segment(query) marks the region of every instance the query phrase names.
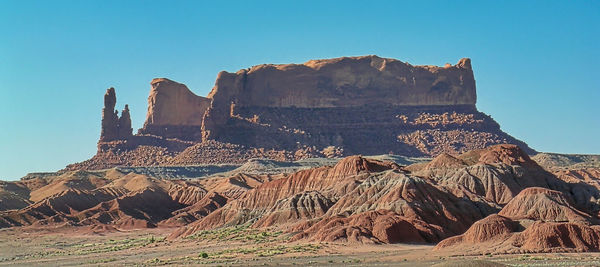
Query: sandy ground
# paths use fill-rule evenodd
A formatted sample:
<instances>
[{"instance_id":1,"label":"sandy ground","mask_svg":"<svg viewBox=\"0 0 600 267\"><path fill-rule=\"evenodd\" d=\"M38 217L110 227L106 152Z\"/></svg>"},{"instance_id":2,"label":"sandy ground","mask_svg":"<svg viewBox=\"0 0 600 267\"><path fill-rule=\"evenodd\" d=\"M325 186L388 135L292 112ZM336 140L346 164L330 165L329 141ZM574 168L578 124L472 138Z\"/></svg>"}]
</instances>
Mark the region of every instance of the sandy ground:
<instances>
[{"instance_id":1,"label":"sandy ground","mask_svg":"<svg viewBox=\"0 0 600 267\"><path fill-rule=\"evenodd\" d=\"M286 235L279 232L240 228L231 228L202 232L193 237L171 241L164 239L173 229L148 229L116 232L92 233L85 227L71 227L53 228L12 228L0 230L0 266L150 266L169 265L244 266L428 266L436 264L457 262L459 266L467 266L466 262L479 260L504 264L510 266L600 266L600 253L565 253L514 255L453 256L448 253L432 252L432 245L404 244L382 245L368 245L333 243L288 242Z\"/></svg>"}]
</instances>

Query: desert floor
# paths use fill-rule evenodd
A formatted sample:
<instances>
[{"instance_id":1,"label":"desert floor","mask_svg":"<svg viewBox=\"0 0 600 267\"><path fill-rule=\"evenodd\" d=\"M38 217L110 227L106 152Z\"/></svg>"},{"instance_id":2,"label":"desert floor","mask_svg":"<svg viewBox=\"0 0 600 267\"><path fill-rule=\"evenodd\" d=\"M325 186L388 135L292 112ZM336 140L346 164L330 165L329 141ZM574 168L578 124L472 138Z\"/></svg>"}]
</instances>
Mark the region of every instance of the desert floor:
<instances>
[{"instance_id":1,"label":"desert floor","mask_svg":"<svg viewBox=\"0 0 600 267\"><path fill-rule=\"evenodd\" d=\"M452 267L454 262L460 266L474 266L484 261L504 264L510 266L600 266L600 253L561 253L514 255L493 255L459 256L432 251L433 246L429 245L406 244L368 245L363 244L288 242L285 234L275 232L238 227L202 232L190 238L171 240L165 238L173 229L162 228L98 233L83 227L41 228L21 228L0 229L0 266L10 265L23 266L137 266L180 265L235 266L327 266L331 265L356 266L429 266L442 263Z\"/></svg>"}]
</instances>

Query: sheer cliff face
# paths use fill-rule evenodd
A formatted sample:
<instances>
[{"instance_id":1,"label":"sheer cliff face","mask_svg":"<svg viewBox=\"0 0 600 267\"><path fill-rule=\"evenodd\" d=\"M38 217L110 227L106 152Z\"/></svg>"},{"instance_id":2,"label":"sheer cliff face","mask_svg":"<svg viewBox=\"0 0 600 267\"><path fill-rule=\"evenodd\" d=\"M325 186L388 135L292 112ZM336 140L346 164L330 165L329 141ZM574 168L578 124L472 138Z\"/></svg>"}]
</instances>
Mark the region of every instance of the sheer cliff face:
<instances>
[{"instance_id":1,"label":"sheer cliff face","mask_svg":"<svg viewBox=\"0 0 600 267\"><path fill-rule=\"evenodd\" d=\"M289 107L312 108L348 107L379 104L400 105L475 105L476 101L475 82L469 59L461 59L457 65L444 67L428 66L414 66L397 60L382 58L375 56L363 56L309 61L303 64L271 65L261 65L233 73L221 72L212 91L208 97L214 99L213 106L216 110L220 106L228 107L233 102L238 107Z\"/></svg>"},{"instance_id":2,"label":"sheer cliff face","mask_svg":"<svg viewBox=\"0 0 600 267\"><path fill-rule=\"evenodd\" d=\"M302 108L306 109L359 108L366 106L389 106L398 108L420 106L466 106L475 108L476 98L476 88L470 58L461 59L456 65L448 65L444 67L428 66L415 66L393 59L382 58L375 56L363 56L309 61L303 64L271 65L260 65L234 73L220 72L216 83L208 97L212 99L211 106L208 110L203 125L203 139L218 139L227 130L222 126L228 124L232 115L254 109L271 109Z\"/></svg>"},{"instance_id":3,"label":"sheer cliff face","mask_svg":"<svg viewBox=\"0 0 600 267\"><path fill-rule=\"evenodd\" d=\"M382 58L375 56L363 56L309 61L303 64L261 65L233 73L220 72L214 87L207 98L195 95L185 85L163 78L154 79L151 83L152 87L148 101L148 112L143 132L157 133L164 130L159 126L169 126L180 131L182 127L198 127L202 125L205 112L210 107L206 129L210 129L212 124L223 124L229 119L233 109L246 107L307 108L359 107L366 105L423 106L458 105L475 105L476 99L475 82L469 59L461 59L457 65L444 67L428 66L415 66L393 59Z\"/></svg>"},{"instance_id":4,"label":"sheer cliff face","mask_svg":"<svg viewBox=\"0 0 600 267\"><path fill-rule=\"evenodd\" d=\"M148 111L146 121L144 127L159 126L201 126L203 116L210 103L210 99L196 95L192 92L183 84L178 83L165 78L159 78L151 80L151 89L148 101Z\"/></svg>"},{"instance_id":5,"label":"sheer cliff face","mask_svg":"<svg viewBox=\"0 0 600 267\"><path fill-rule=\"evenodd\" d=\"M397 60L371 56L310 60L304 64L260 65L233 73L220 72L214 86L208 97L197 96L184 85L165 78L152 79L146 122L136 136L118 144L103 142L121 138L119 132L112 127L118 119L114 113L114 94L108 93L103 125L106 134L99 144L99 151L131 151L141 146L164 147L172 156L197 143L209 144L214 141L221 144L239 145L249 149L259 149L304 154L303 150L320 151L332 147L344 154L378 154L391 153L415 156L434 156L442 152L457 153L503 143L519 144L527 153L536 153L524 143L503 132L492 118L476 110L476 86L470 59L464 58L454 65L447 64L443 67L431 66L414 66ZM122 122L118 123L126 131L130 128L128 110L124 110ZM208 148L199 147L193 155L208 155L212 158L224 153L205 153ZM249 154L236 151L241 159Z\"/></svg>"}]
</instances>

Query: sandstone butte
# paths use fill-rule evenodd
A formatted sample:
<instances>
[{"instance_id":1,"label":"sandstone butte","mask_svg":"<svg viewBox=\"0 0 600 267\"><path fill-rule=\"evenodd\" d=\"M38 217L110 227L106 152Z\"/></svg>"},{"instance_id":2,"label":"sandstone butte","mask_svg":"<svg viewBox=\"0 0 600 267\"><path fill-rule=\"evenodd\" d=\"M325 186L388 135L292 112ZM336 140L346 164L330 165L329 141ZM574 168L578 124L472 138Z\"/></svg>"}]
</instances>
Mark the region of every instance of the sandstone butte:
<instances>
[{"instance_id":1,"label":"sandstone butte","mask_svg":"<svg viewBox=\"0 0 600 267\"><path fill-rule=\"evenodd\" d=\"M66 170L108 168L116 166L180 165L207 163L241 163L251 158L269 158L279 160L296 160L309 157L335 157L358 154L366 155L389 154L412 156L435 156L441 153L459 153L496 144L509 143L518 145L531 154L536 152L524 143L503 132L493 119L476 108L476 86L470 59L464 57L456 65L436 66L414 66L398 60L371 56L361 56L309 61L303 64L261 65L231 73L223 71L218 74L215 85L207 97L197 96L184 85L165 78L152 79L145 124L135 135L131 134L131 122L127 104L120 119L114 110L116 100L114 88L107 90L97 155L89 160L68 166Z\"/></svg>"}]
</instances>

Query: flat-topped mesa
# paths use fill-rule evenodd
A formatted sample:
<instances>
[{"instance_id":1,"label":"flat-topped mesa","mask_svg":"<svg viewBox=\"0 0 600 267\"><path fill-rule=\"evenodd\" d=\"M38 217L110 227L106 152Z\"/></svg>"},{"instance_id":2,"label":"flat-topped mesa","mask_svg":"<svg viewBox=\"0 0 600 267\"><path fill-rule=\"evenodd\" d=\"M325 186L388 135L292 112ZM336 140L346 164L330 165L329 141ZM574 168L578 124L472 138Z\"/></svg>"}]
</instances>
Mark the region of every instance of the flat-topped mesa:
<instances>
[{"instance_id":1,"label":"flat-topped mesa","mask_svg":"<svg viewBox=\"0 0 600 267\"><path fill-rule=\"evenodd\" d=\"M196 131L199 136L200 134L203 116L210 104L210 99L196 95L192 92L183 84L164 78L156 78L151 81L151 90L148 99L148 110L146 120L143 127L139 132L143 134L146 133L165 136L172 135L176 137L186 136L186 132L181 130L191 128L192 131Z\"/></svg>"},{"instance_id":2,"label":"flat-topped mesa","mask_svg":"<svg viewBox=\"0 0 600 267\"><path fill-rule=\"evenodd\" d=\"M148 100L148 112L144 127L138 132L187 139L199 139L195 132L205 131L205 140L218 132L219 125L223 125L232 117L234 108L257 107L286 108L321 108L354 107L369 105L421 106L476 105L476 87L470 60L464 57L456 65L443 67L431 66L415 66L393 59L382 58L375 56L361 56L309 61L303 64L259 65L233 73L224 72L219 73L214 87L207 98L195 95L184 85L165 78L154 79ZM205 125L202 131L203 117L210 106Z\"/></svg>"},{"instance_id":3,"label":"flat-topped mesa","mask_svg":"<svg viewBox=\"0 0 600 267\"><path fill-rule=\"evenodd\" d=\"M132 136L132 130L129 109L127 104L122 112L122 115L119 119L118 113L115 109L116 103L116 96L115 89L111 87L106 92L104 96L104 107L102 111L102 116L101 133L99 142L108 142L116 140L125 140Z\"/></svg>"},{"instance_id":4,"label":"flat-topped mesa","mask_svg":"<svg viewBox=\"0 0 600 267\"><path fill-rule=\"evenodd\" d=\"M443 67L431 66L414 66L394 59L382 58L375 56L361 56L309 61L303 64L291 64L277 65L269 64L256 66L233 73L223 72L219 73L216 83L208 97L213 100L204 125L205 140L220 135L219 125L225 125L234 109L255 108L344 108L370 106L454 106L458 105L476 107L476 87L470 59L464 57L456 65Z\"/></svg>"},{"instance_id":5,"label":"flat-topped mesa","mask_svg":"<svg viewBox=\"0 0 600 267\"><path fill-rule=\"evenodd\" d=\"M536 153L530 147L501 130L499 124L476 108L476 85L470 59L464 58L454 65L436 66L416 66L397 60L372 55L308 61L302 64L263 64L231 73L223 71L219 73L212 91L205 97L194 94L186 85L164 78L152 79L145 124L134 137L130 135L131 122L128 106L124 109L120 120L115 110L116 97L113 88L107 91L103 113L102 132L98 148L99 153L89 166L99 167L110 161L112 165L163 164L182 153L186 162L201 163L212 162L219 157L219 163L238 162L258 153L266 157L296 159L333 151L340 155L374 155L390 153L409 156L435 156L441 153L459 154L466 151L505 143L519 145L525 153ZM111 142L115 140L126 140L126 142Z\"/></svg>"},{"instance_id":6,"label":"flat-topped mesa","mask_svg":"<svg viewBox=\"0 0 600 267\"><path fill-rule=\"evenodd\" d=\"M237 107L283 107L316 108L348 107L383 104L409 106L436 105L476 105L476 93L475 82L469 59L461 59L457 65L447 67L425 66L415 66L393 59L382 58L375 56L365 56L361 57L349 57L321 60L312 60L302 64L273 65L269 64L256 66L233 73L220 72L215 85L208 97L214 99L213 107L224 105L227 109L233 101Z\"/></svg>"}]
</instances>

